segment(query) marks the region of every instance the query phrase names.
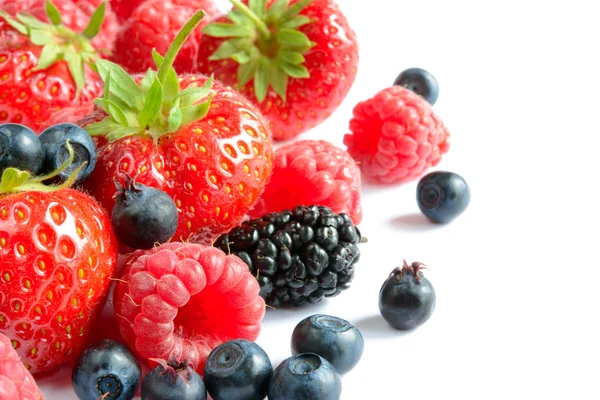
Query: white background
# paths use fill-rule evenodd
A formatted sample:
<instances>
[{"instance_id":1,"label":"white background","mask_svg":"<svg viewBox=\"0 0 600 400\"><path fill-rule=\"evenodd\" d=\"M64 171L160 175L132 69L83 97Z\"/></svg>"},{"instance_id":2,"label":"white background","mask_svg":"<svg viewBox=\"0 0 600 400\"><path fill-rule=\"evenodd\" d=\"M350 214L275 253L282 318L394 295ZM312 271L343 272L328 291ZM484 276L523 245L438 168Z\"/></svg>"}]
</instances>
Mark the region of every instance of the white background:
<instances>
[{"instance_id":1,"label":"white background","mask_svg":"<svg viewBox=\"0 0 600 400\"><path fill-rule=\"evenodd\" d=\"M464 215L447 226L432 226L419 213L415 198L416 182L394 187L363 186L364 219L361 229L371 241L362 247L363 256L351 289L318 307L267 313L259 341L276 365L289 355L289 340L295 324L312 313L326 313L348 319L360 328L367 343L362 361L343 378L343 399L588 399L598 399L599 347L599 262L597 254L599 197L598 168L600 93L600 27L594 1L513 1L339 0L359 37L361 60L357 81L346 101L331 119L302 138L326 139L341 145L354 105L392 83L397 74L408 67L428 68L440 82L441 94L435 109L452 132L451 149L437 169L453 170L467 179L472 191L472 203ZM434 316L418 330L406 334L389 329L379 315L377 303L379 289L389 272L404 259L428 263L432 271L425 271L437 290L438 301ZM66 368L63 372L40 382L48 399L74 400Z\"/></svg>"}]
</instances>

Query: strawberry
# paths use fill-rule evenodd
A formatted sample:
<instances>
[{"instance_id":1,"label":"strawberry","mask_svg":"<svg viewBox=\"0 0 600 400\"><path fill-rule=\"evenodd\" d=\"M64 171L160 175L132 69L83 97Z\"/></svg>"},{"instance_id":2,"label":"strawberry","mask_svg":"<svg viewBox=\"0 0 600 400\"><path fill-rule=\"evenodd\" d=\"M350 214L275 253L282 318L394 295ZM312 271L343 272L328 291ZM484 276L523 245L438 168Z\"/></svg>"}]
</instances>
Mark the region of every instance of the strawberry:
<instances>
[{"instance_id":1,"label":"strawberry","mask_svg":"<svg viewBox=\"0 0 600 400\"><path fill-rule=\"evenodd\" d=\"M110 279L115 271L118 254L108 215L92 198L82 192L67 188L80 170L75 171L70 179L60 186L48 187L40 183L55 176L70 165L74 158L74 150L70 148L70 156L63 166L49 176L33 177L28 173L9 168L4 171L0 185L0 332L8 336L28 369L34 374L47 371L74 359L86 346L93 324L99 316L108 294Z\"/></svg>"},{"instance_id":2,"label":"strawberry","mask_svg":"<svg viewBox=\"0 0 600 400\"><path fill-rule=\"evenodd\" d=\"M110 0L111 5L116 15L119 22L122 23L126 21L137 7L142 4L148 0Z\"/></svg>"},{"instance_id":3,"label":"strawberry","mask_svg":"<svg viewBox=\"0 0 600 400\"><path fill-rule=\"evenodd\" d=\"M213 0L150 0L142 4L135 10L118 35L115 45L115 50L112 60L126 69L129 73L143 73L155 66L152 54L154 48L159 54L164 54L180 29L191 16L198 10L203 10L208 17L217 16L217 10ZM198 53L202 36L201 28L206 25L209 19L205 17L199 26L183 45L173 65L178 73L196 72Z\"/></svg>"},{"instance_id":4,"label":"strawberry","mask_svg":"<svg viewBox=\"0 0 600 400\"><path fill-rule=\"evenodd\" d=\"M271 134L265 121L255 107L239 94L201 75L189 75L177 77L171 65L186 38L201 21L203 13L199 11L182 29L163 59L158 53L154 53L159 68L157 72L150 69L144 77L131 78L120 66L105 60L98 60L97 65L106 85L105 97L95 101L99 108L79 123L93 136L97 136L98 161L94 172L84 185L108 211L112 212L115 202L115 181L125 182L127 173L143 185L161 189L172 197L179 211L178 226L174 240L190 240L209 243L211 238L237 225L260 196L271 173L273 155Z\"/></svg>"},{"instance_id":5,"label":"strawberry","mask_svg":"<svg viewBox=\"0 0 600 400\"><path fill-rule=\"evenodd\" d=\"M88 22L96 10L105 0L53 0L53 3L58 10L62 19L62 23L67 27L77 33L83 33ZM25 12L43 22L51 22L46 12L46 6L47 0L0 0L0 9L4 11L15 18L19 12ZM104 20L98 33L91 41L92 45L97 49L111 50L117 34L118 27L115 14L108 4L105 9Z\"/></svg>"},{"instance_id":6,"label":"strawberry","mask_svg":"<svg viewBox=\"0 0 600 400\"><path fill-rule=\"evenodd\" d=\"M13 348L13 342L0 332L0 399L21 400L43 400L44 398L35 381L28 370L24 367L18 354Z\"/></svg>"},{"instance_id":7,"label":"strawberry","mask_svg":"<svg viewBox=\"0 0 600 400\"><path fill-rule=\"evenodd\" d=\"M88 26L82 34L77 34L62 24L59 10L48 0L46 10L52 24L44 23L26 14L19 13L15 19L5 12L0 10L0 20L2 24L0 38L10 38L0 42L0 122L12 122L26 125L35 131L40 131L40 126L55 112L65 107L89 103L102 93L102 83L99 77L88 64L99 57L90 41L99 31L104 15L104 3L96 10L91 18Z\"/></svg>"},{"instance_id":8,"label":"strawberry","mask_svg":"<svg viewBox=\"0 0 600 400\"><path fill-rule=\"evenodd\" d=\"M270 7L266 10L266 0L248 0L249 7L238 0L231 0L236 9L205 28L198 61L199 70L204 73L212 73L225 84L237 87L247 97L260 105L260 109L271 122L271 127L275 139L290 139L320 124L335 111L347 94L355 79L358 63L358 49L356 36L345 17L333 0L269 0Z\"/></svg>"}]
</instances>

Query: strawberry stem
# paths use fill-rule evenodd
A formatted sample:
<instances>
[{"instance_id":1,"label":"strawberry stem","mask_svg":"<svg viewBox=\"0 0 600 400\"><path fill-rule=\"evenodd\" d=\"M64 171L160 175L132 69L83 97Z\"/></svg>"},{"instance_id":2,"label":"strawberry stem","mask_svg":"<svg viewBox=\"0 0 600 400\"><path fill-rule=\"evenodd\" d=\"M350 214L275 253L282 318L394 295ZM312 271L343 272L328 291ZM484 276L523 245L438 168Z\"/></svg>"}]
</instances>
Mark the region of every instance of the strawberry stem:
<instances>
[{"instance_id":1,"label":"strawberry stem","mask_svg":"<svg viewBox=\"0 0 600 400\"><path fill-rule=\"evenodd\" d=\"M267 25L248 7L239 0L229 0L236 8L250 19L254 23L262 37L266 40L268 40L271 38L272 34Z\"/></svg>"}]
</instances>

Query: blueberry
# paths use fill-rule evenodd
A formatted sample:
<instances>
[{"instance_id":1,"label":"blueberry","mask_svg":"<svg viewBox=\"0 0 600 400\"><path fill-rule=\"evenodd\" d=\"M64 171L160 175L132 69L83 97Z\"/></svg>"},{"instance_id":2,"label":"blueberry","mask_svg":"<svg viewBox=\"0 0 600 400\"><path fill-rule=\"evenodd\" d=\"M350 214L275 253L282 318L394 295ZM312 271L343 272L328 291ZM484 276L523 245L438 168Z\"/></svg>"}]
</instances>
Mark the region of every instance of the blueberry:
<instances>
[{"instance_id":1,"label":"blueberry","mask_svg":"<svg viewBox=\"0 0 600 400\"><path fill-rule=\"evenodd\" d=\"M362 355L364 348L364 340L362 335L356 327L345 320L337 317L318 314L306 318L299 323L293 331L291 345L293 355L304 353L314 353L319 355L331 363L339 374L345 374L356 366Z\"/></svg>"},{"instance_id":2,"label":"blueberry","mask_svg":"<svg viewBox=\"0 0 600 400\"><path fill-rule=\"evenodd\" d=\"M427 174L419 182L417 188L417 201L420 209L424 215L434 222L439 223L448 223L465 211L470 201L470 190L465 180L460 176L452 172L440 171Z\"/></svg>"},{"instance_id":3,"label":"blueberry","mask_svg":"<svg viewBox=\"0 0 600 400\"><path fill-rule=\"evenodd\" d=\"M415 262L410 266L405 261L402 269L396 268L384 283L379 294L379 308L382 316L393 328L401 330L410 330L416 328L424 323L429 319L433 312L436 304L436 293L430 281L424 277L420 270L423 266L423 263Z\"/></svg>"},{"instance_id":4,"label":"blueberry","mask_svg":"<svg viewBox=\"0 0 600 400\"><path fill-rule=\"evenodd\" d=\"M44 168L47 172L54 171L64 163L69 157L69 152L66 144L68 140L74 151L74 159L72 164L64 171L58 177L64 181L69 178L72 173L84 163L87 163L79 173L74 183L79 184L85 181L91 174L95 167L97 158L96 147L92 139L85 129L73 124L66 123L52 126L41 133L39 138L43 146L45 155Z\"/></svg>"},{"instance_id":5,"label":"blueberry","mask_svg":"<svg viewBox=\"0 0 600 400\"><path fill-rule=\"evenodd\" d=\"M185 363L176 365L170 364L165 366L159 365L148 373L144 379L141 390L141 396L142 400L207 400L207 393L205 385L200 375Z\"/></svg>"},{"instance_id":6,"label":"blueberry","mask_svg":"<svg viewBox=\"0 0 600 400\"><path fill-rule=\"evenodd\" d=\"M312 353L303 353L289 358L282 362L275 370L269 385L268 396L268 400L295 400L324 399L333 400L340 399L342 388L341 377L330 363L319 355Z\"/></svg>"},{"instance_id":7,"label":"blueberry","mask_svg":"<svg viewBox=\"0 0 600 400\"><path fill-rule=\"evenodd\" d=\"M123 344L110 340L103 340L92 345L86 349L74 367L72 374L72 384L78 398L82 400L96 400L100 398L104 400L128 400L134 397L140 385L141 377L141 369L139 363L133 355Z\"/></svg>"},{"instance_id":8,"label":"blueberry","mask_svg":"<svg viewBox=\"0 0 600 400\"><path fill-rule=\"evenodd\" d=\"M43 149L39 139L35 133L26 126L15 124L4 124L0 126L0 175L8 168L14 168L36 174L42 170L44 157Z\"/></svg>"},{"instance_id":9,"label":"blueberry","mask_svg":"<svg viewBox=\"0 0 600 400\"><path fill-rule=\"evenodd\" d=\"M269 381L273 372L271 361L263 349L255 343L245 340L238 339L226 342L215 348L210 354L205 365L204 376L209 394L216 400L226 400L230 399L243 400L257 400L264 399L267 394Z\"/></svg>"},{"instance_id":10,"label":"blueberry","mask_svg":"<svg viewBox=\"0 0 600 400\"><path fill-rule=\"evenodd\" d=\"M158 243L165 243L174 236L178 225L178 210L172 198L164 191L137 183L128 176L125 186L117 185L118 188L116 202L111 215L112 224L116 235L127 246L137 249L151 249Z\"/></svg>"},{"instance_id":11,"label":"blueberry","mask_svg":"<svg viewBox=\"0 0 600 400\"><path fill-rule=\"evenodd\" d=\"M435 77L426 70L419 68L411 68L402 72L395 80L394 85L402 86L414 92L423 97L426 101L432 105L436 104L439 94L439 86Z\"/></svg>"}]
</instances>

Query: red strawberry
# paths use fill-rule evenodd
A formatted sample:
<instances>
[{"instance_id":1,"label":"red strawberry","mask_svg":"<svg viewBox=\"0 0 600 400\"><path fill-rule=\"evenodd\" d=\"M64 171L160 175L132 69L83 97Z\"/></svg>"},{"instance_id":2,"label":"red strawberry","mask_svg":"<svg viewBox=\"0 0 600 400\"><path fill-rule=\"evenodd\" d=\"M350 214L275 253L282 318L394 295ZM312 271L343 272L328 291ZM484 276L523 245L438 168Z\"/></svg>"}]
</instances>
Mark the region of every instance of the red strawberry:
<instances>
[{"instance_id":1,"label":"red strawberry","mask_svg":"<svg viewBox=\"0 0 600 400\"><path fill-rule=\"evenodd\" d=\"M54 113L50 116L48 120L44 121L41 125L39 131L41 132L50 127L58 124L69 123L76 124L84 118L92 113L94 107L94 103L87 103L79 105L67 107L60 110Z\"/></svg>"},{"instance_id":2,"label":"red strawberry","mask_svg":"<svg viewBox=\"0 0 600 400\"><path fill-rule=\"evenodd\" d=\"M432 106L420 96L411 91L400 86L394 86L381 91L374 97L358 104L353 111L354 116L350 123L351 134L346 134L344 141L352 157L357 161L364 175L372 181L383 183L403 183L417 178L429 168L437 165L441 160L442 155L449 150L449 133L442 121L433 111Z\"/></svg>"},{"instance_id":3,"label":"red strawberry","mask_svg":"<svg viewBox=\"0 0 600 400\"><path fill-rule=\"evenodd\" d=\"M58 187L45 187L40 182L50 177L31 178L28 173L9 168L3 174L0 186L0 331L12 339L16 350L33 374L48 371L63 363L73 360L85 347L94 322L99 316L107 296L111 277L115 271L117 260L116 240L112 232L109 217L99 204L82 192L66 188L70 182ZM67 163L73 162L74 154L71 148L71 156Z\"/></svg>"},{"instance_id":4,"label":"red strawberry","mask_svg":"<svg viewBox=\"0 0 600 400\"><path fill-rule=\"evenodd\" d=\"M51 0L61 15L63 25L77 33L83 33L88 22L96 10L105 0ZM46 6L47 0L0 0L0 9L6 11L10 16L16 17L18 12L25 12L43 22L51 22L46 12ZM105 10L105 15L101 30L91 41L92 45L97 49L102 49L111 50L117 34L118 27L115 14L108 5Z\"/></svg>"},{"instance_id":5,"label":"red strawberry","mask_svg":"<svg viewBox=\"0 0 600 400\"><path fill-rule=\"evenodd\" d=\"M193 244L169 243L147 251L138 251L131 255L115 288L114 299L115 312L120 318L120 330L126 343L144 359L157 359L177 363L188 361L201 375L207 357L211 350L223 342L234 339L257 340L265 310L265 302L259 294L259 285L245 263L235 256L228 256L219 249Z\"/></svg>"},{"instance_id":6,"label":"red strawberry","mask_svg":"<svg viewBox=\"0 0 600 400\"><path fill-rule=\"evenodd\" d=\"M7 122L19 123L28 126L35 131L55 112L65 107L89 103L102 93L102 83L99 77L87 64L99 57L89 40L99 31L103 16L104 4L98 8L85 32L79 36L60 23L61 18L57 9L49 2L47 11L54 24L43 23L25 14L18 14L15 20L5 12L0 10L3 31L0 32L0 38L11 37L0 44L0 123Z\"/></svg>"},{"instance_id":7,"label":"red strawberry","mask_svg":"<svg viewBox=\"0 0 600 400\"><path fill-rule=\"evenodd\" d=\"M307 205L316 204L329 207L336 213L344 213L349 215L355 224L359 224L362 219L362 210L360 200L361 177L359 168L347 152L326 141L305 140L286 145L277 149L274 157L272 177L263 194L250 214L254 218L259 218L269 213L292 209L299 205Z\"/></svg>"},{"instance_id":8,"label":"red strawberry","mask_svg":"<svg viewBox=\"0 0 600 400\"><path fill-rule=\"evenodd\" d=\"M0 332L0 399L13 400L43 400L44 398L35 381L28 370L24 367L18 354L13 348L13 342L7 337Z\"/></svg>"},{"instance_id":9,"label":"red strawberry","mask_svg":"<svg viewBox=\"0 0 600 400\"><path fill-rule=\"evenodd\" d=\"M122 182L128 174L144 185L162 189L172 197L179 210L179 224L175 240L204 240L209 243L211 238L236 226L260 196L271 173L273 152L271 135L266 123L254 106L233 90L212 82L202 75L189 75L178 78L170 66L185 38L201 20L201 11L186 24L167 53L163 62L161 56L159 73L150 70L144 78L138 77L139 85L117 65L103 59L97 62L100 73L106 80L107 95L96 103L106 111L97 110L80 123L92 134L98 136L98 160L94 173L86 182L86 187L110 213L115 203L115 180ZM209 101L199 102L208 95Z\"/></svg>"},{"instance_id":10,"label":"red strawberry","mask_svg":"<svg viewBox=\"0 0 600 400\"><path fill-rule=\"evenodd\" d=\"M126 21L137 7L142 4L148 0L110 0L111 5L117 17L119 22L122 23Z\"/></svg>"},{"instance_id":11,"label":"red strawberry","mask_svg":"<svg viewBox=\"0 0 600 400\"><path fill-rule=\"evenodd\" d=\"M217 15L217 9L213 0L151 0L145 2L136 9L128 20L116 40L113 61L132 73L143 73L155 66L152 54L154 48L158 53L164 54L180 29L185 23L196 11L201 10L205 11L207 15L199 26L183 45L173 65L178 73L198 72L197 61L202 33L201 28L207 24L210 17Z\"/></svg>"},{"instance_id":12,"label":"red strawberry","mask_svg":"<svg viewBox=\"0 0 600 400\"><path fill-rule=\"evenodd\" d=\"M249 0L249 9L237 0L231 0L238 9L204 28L205 37L202 42L198 66L201 72L211 74L226 84L238 87L243 94L260 105L260 109L271 122L274 139L286 139L294 137L320 124L335 111L347 94L355 79L358 62L358 49L356 36L338 6L331 0L270 0L268 11L264 10L265 1Z\"/></svg>"}]
</instances>

